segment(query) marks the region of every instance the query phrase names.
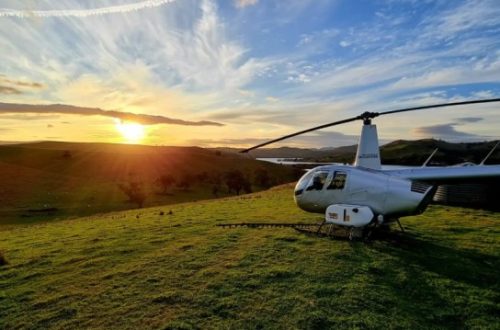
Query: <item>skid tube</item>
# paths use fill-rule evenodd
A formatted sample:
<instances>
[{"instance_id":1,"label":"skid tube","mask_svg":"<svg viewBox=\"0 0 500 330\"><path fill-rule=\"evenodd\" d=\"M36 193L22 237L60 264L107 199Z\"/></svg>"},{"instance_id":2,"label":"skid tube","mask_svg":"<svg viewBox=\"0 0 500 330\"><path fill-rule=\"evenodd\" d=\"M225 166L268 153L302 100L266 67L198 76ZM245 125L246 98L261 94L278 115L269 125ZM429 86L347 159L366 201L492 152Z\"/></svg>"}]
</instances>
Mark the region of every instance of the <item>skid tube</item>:
<instances>
[{"instance_id":1,"label":"skid tube","mask_svg":"<svg viewBox=\"0 0 500 330\"><path fill-rule=\"evenodd\" d=\"M275 223L259 222L251 223L244 222L242 223L231 223L217 224L216 227L229 228L236 228L240 227L255 228L292 228L301 233L313 235L319 237L340 238L352 240L357 239L365 239L369 238L374 227L370 226L367 226L363 228L345 227L332 224L327 224L324 222L312 224L310 223Z\"/></svg>"}]
</instances>

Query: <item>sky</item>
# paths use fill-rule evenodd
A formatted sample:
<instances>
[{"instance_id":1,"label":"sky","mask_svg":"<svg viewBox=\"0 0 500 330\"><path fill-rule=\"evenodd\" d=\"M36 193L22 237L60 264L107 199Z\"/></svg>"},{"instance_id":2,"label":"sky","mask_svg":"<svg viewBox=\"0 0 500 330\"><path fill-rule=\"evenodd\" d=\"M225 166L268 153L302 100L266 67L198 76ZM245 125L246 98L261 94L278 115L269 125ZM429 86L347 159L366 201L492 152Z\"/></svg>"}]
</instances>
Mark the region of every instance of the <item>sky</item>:
<instances>
[{"instance_id":1,"label":"sky","mask_svg":"<svg viewBox=\"0 0 500 330\"><path fill-rule=\"evenodd\" d=\"M383 111L412 106L486 98L500 97L500 0L373 0L369 1L313 0L65 0L0 0L0 141L36 141L41 140L179 145L246 147L293 132L354 116L366 111ZM467 142L500 139L500 103L438 109L380 117L375 120L381 141L430 138ZM362 124L355 122L288 140L285 145L318 148L355 144Z\"/></svg>"}]
</instances>

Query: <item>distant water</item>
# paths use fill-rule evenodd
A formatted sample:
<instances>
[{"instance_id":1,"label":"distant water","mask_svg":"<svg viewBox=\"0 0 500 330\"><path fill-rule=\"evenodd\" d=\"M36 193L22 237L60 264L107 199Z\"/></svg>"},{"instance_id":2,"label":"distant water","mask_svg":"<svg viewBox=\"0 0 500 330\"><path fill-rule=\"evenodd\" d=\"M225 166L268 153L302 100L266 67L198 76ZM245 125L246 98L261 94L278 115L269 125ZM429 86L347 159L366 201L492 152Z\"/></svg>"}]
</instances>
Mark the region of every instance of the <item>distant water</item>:
<instances>
[{"instance_id":1,"label":"distant water","mask_svg":"<svg viewBox=\"0 0 500 330\"><path fill-rule=\"evenodd\" d=\"M288 158L284 157L278 158L267 157L265 158L257 158L257 160L259 160L273 163L277 164L288 165L325 165L336 164L341 165L338 163L331 163L317 162L305 161L301 161L300 158ZM290 160L292 159L297 159L295 160Z\"/></svg>"}]
</instances>

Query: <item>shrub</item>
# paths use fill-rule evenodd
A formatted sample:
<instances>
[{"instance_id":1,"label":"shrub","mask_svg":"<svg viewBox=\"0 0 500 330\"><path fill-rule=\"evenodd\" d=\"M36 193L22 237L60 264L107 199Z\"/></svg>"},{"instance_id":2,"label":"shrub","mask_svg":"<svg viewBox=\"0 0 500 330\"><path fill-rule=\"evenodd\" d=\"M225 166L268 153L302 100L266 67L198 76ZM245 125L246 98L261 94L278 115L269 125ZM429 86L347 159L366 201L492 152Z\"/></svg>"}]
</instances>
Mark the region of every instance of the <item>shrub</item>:
<instances>
[{"instance_id":1,"label":"shrub","mask_svg":"<svg viewBox=\"0 0 500 330\"><path fill-rule=\"evenodd\" d=\"M8 263L2 251L0 251L0 266L7 265Z\"/></svg>"},{"instance_id":2,"label":"shrub","mask_svg":"<svg viewBox=\"0 0 500 330\"><path fill-rule=\"evenodd\" d=\"M128 196L130 202L136 203L140 209L141 208L142 208L144 204L146 198L146 194L144 191L141 183L134 181L132 181L125 184L119 184L119 188Z\"/></svg>"},{"instance_id":3,"label":"shrub","mask_svg":"<svg viewBox=\"0 0 500 330\"><path fill-rule=\"evenodd\" d=\"M163 194L167 194L168 190L175 182L176 181L174 177L173 176L168 174L169 175L163 175L161 176L156 180L156 184L160 186Z\"/></svg>"},{"instance_id":4,"label":"shrub","mask_svg":"<svg viewBox=\"0 0 500 330\"><path fill-rule=\"evenodd\" d=\"M233 171L226 172L225 175L225 182L228 189L228 192L234 191L237 195L239 195L241 190L243 190L247 193L251 193L251 185L249 181L241 171L237 170L231 170Z\"/></svg>"}]
</instances>

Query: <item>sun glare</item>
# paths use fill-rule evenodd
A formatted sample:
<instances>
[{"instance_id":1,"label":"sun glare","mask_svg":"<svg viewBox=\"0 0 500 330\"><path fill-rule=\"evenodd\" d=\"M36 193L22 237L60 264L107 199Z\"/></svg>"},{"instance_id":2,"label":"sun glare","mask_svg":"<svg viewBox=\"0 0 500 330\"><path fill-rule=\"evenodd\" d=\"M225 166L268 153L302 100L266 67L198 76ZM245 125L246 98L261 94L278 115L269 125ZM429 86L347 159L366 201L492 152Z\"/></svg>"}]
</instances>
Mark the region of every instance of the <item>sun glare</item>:
<instances>
[{"instance_id":1,"label":"sun glare","mask_svg":"<svg viewBox=\"0 0 500 330\"><path fill-rule=\"evenodd\" d=\"M138 143L144 138L145 134L145 129L143 125L137 123L117 121L116 126L117 130L121 133L124 139L125 140L130 143Z\"/></svg>"}]
</instances>

